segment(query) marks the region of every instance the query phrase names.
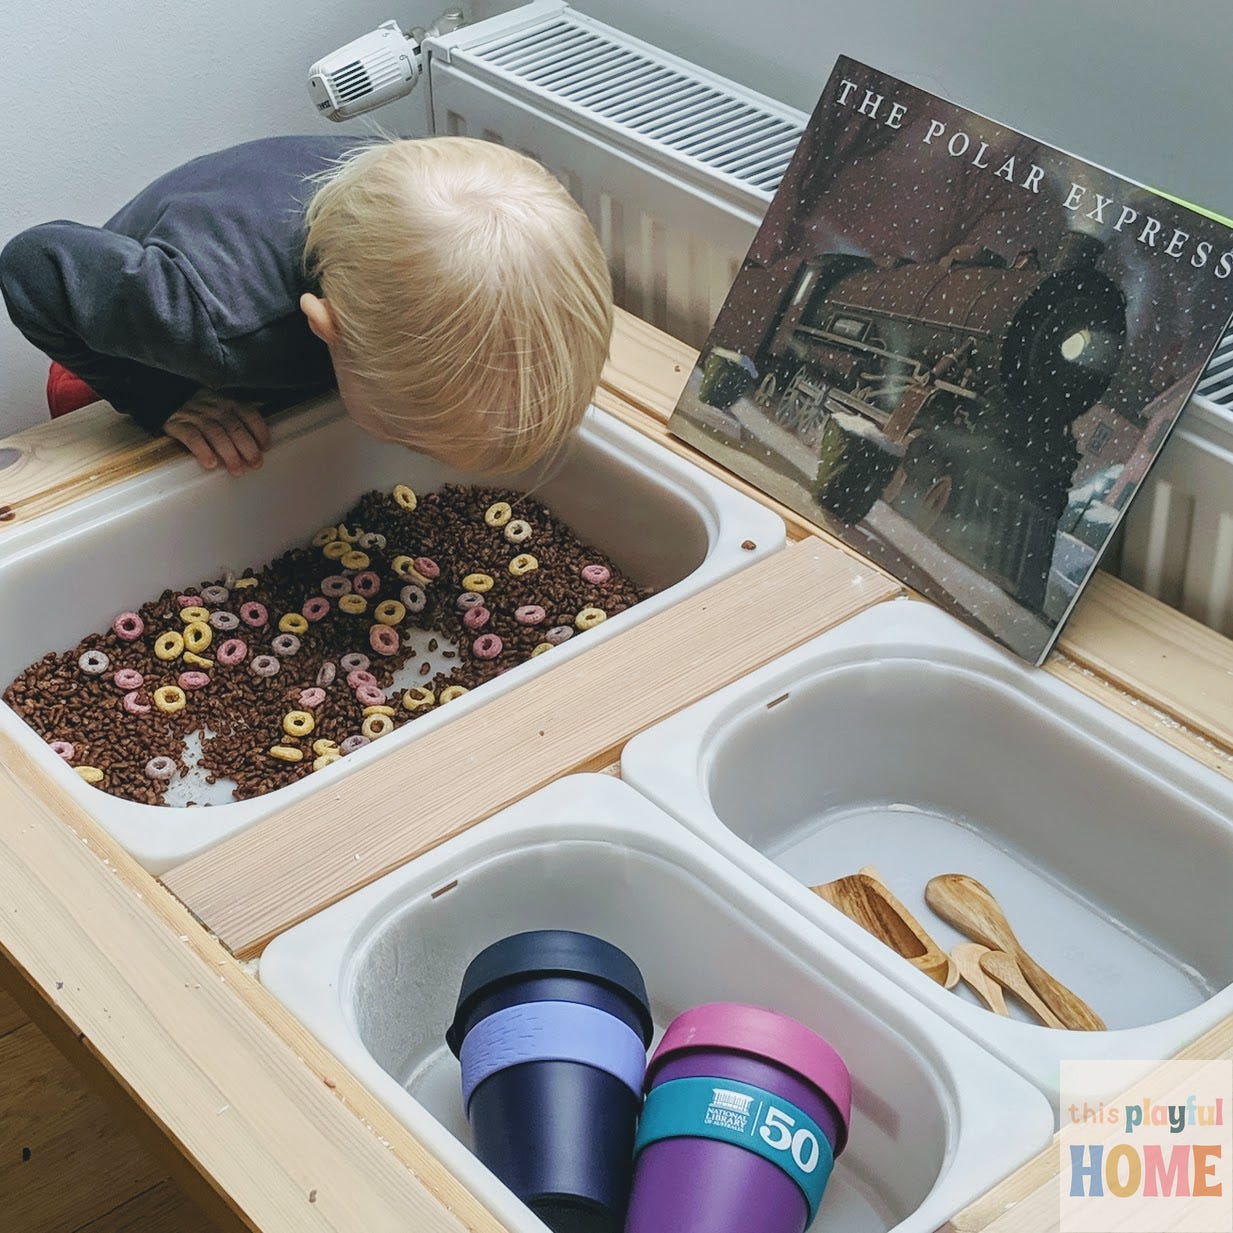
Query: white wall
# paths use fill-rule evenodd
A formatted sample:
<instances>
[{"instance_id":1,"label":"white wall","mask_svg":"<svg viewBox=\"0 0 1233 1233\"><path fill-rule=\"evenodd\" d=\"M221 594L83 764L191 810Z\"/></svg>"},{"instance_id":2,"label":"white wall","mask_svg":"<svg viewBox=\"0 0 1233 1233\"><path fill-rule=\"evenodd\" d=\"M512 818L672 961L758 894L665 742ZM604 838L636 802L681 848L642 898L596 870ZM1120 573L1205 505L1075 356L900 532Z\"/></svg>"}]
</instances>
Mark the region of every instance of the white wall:
<instances>
[{"instance_id":1,"label":"white wall","mask_svg":"<svg viewBox=\"0 0 1233 1233\"><path fill-rule=\"evenodd\" d=\"M423 24L442 7L431 0L274 0L82 0L73 6L42 0L6 3L0 21L4 72L0 87L4 176L0 194L0 243L25 227L57 217L99 224L156 175L197 154L262 135L342 130L315 115L306 92L307 69L313 60L393 15L407 25ZM22 339L0 307L0 435L45 420L45 359ZM375 113L382 126L395 132L424 131L426 95L421 85L409 98ZM365 132L363 120L348 127Z\"/></svg>"}]
</instances>

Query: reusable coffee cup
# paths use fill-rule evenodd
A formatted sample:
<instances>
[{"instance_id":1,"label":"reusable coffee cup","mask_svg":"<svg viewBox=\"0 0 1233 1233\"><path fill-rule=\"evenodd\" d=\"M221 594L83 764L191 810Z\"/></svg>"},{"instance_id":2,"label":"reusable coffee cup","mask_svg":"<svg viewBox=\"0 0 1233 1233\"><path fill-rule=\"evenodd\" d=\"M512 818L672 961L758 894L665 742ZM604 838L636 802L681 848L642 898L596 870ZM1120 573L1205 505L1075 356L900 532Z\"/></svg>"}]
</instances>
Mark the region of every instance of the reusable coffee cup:
<instances>
[{"instance_id":1,"label":"reusable coffee cup","mask_svg":"<svg viewBox=\"0 0 1233 1233\"><path fill-rule=\"evenodd\" d=\"M846 1145L851 1106L851 1079L843 1060L823 1038L793 1019L753 1006L721 1002L692 1009L673 1020L651 1060L646 1077L647 1096L635 1145L636 1159L625 1233L800 1233L813 1222L835 1159Z\"/></svg>"},{"instance_id":2,"label":"reusable coffee cup","mask_svg":"<svg viewBox=\"0 0 1233 1233\"><path fill-rule=\"evenodd\" d=\"M653 1026L644 981L631 957L597 937L568 931L537 931L510 936L484 949L466 969L447 1043L462 1063L463 1097L477 1156L556 1233L619 1233L622 1227L633 1161L633 1144Z\"/></svg>"}]
</instances>

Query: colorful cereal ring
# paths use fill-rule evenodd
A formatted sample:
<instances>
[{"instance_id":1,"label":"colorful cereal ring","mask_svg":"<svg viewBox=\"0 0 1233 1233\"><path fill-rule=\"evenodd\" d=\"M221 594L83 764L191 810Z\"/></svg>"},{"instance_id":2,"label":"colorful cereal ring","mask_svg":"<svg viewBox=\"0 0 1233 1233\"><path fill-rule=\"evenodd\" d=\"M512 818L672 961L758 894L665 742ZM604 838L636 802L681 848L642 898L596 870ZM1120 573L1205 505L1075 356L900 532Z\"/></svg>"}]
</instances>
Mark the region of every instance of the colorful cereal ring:
<instances>
[{"instance_id":1,"label":"colorful cereal ring","mask_svg":"<svg viewBox=\"0 0 1233 1233\"><path fill-rule=\"evenodd\" d=\"M154 705L161 711L168 714L176 713L185 708L187 700L185 691L178 686L164 685L155 690L153 695Z\"/></svg>"},{"instance_id":2,"label":"colorful cereal ring","mask_svg":"<svg viewBox=\"0 0 1233 1233\"><path fill-rule=\"evenodd\" d=\"M150 759L145 765L144 771L148 777L157 780L169 780L177 774L177 764L172 758L165 756L157 756Z\"/></svg>"},{"instance_id":3,"label":"colorful cereal ring","mask_svg":"<svg viewBox=\"0 0 1233 1233\"><path fill-rule=\"evenodd\" d=\"M574 624L581 630L590 630L607 619L607 613L596 607L586 607L577 614Z\"/></svg>"},{"instance_id":4,"label":"colorful cereal ring","mask_svg":"<svg viewBox=\"0 0 1233 1233\"><path fill-rule=\"evenodd\" d=\"M296 655L301 647L301 639L293 633L282 633L271 639L271 648L279 657L290 657Z\"/></svg>"},{"instance_id":5,"label":"colorful cereal ring","mask_svg":"<svg viewBox=\"0 0 1233 1233\"><path fill-rule=\"evenodd\" d=\"M349 672L369 669L371 661L368 656L360 652L349 652L340 657L339 663L344 671Z\"/></svg>"},{"instance_id":6,"label":"colorful cereal ring","mask_svg":"<svg viewBox=\"0 0 1233 1233\"><path fill-rule=\"evenodd\" d=\"M558 645L568 640L572 637L575 631L571 626L559 625L551 628L545 633L545 640L554 645Z\"/></svg>"},{"instance_id":7,"label":"colorful cereal ring","mask_svg":"<svg viewBox=\"0 0 1233 1233\"><path fill-rule=\"evenodd\" d=\"M330 765L340 760L341 754L337 751L320 755L315 758L312 764L312 771L318 772L323 770Z\"/></svg>"},{"instance_id":8,"label":"colorful cereal ring","mask_svg":"<svg viewBox=\"0 0 1233 1233\"><path fill-rule=\"evenodd\" d=\"M431 558L424 556L414 558L413 565L414 569L423 577L429 580L437 579L440 575L440 566Z\"/></svg>"},{"instance_id":9,"label":"colorful cereal ring","mask_svg":"<svg viewBox=\"0 0 1233 1233\"><path fill-rule=\"evenodd\" d=\"M126 693L122 700L122 705L127 714L138 715L148 714L151 709L150 704L142 701L140 691L136 690Z\"/></svg>"},{"instance_id":10,"label":"colorful cereal ring","mask_svg":"<svg viewBox=\"0 0 1233 1233\"><path fill-rule=\"evenodd\" d=\"M331 685L336 678L337 671L336 666L332 661L325 661L321 666L317 673L316 682L317 686L325 688Z\"/></svg>"},{"instance_id":11,"label":"colorful cereal ring","mask_svg":"<svg viewBox=\"0 0 1233 1233\"><path fill-rule=\"evenodd\" d=\"M191 666L204 670L211 669L214 665L213 661L207 658L186 650L183 655L183 662Z\"/></svg>"},{"instance_id":12,"label":"colorful cereal ring","mask_svg":"<svg viewBox=\"0 0 1233 1233\"><path fill-rule=\"evenodd\" d=\"M362 713L365 718L371 715L378 714L393 717L396 713L395 709L387 703L383 702L379 704L372 704L365 706Z\"/></svg>"},{"instance_id":13,"label":"colorful cereal ring","mask_svg":"<svg viewBox=\"0 0 1233 1233\"><path fill-rule=\"evenodd\" d=\"M200 606L202 602L202 596L194 594L177 595L177 603L180 608Z\"/></svg>"},{"instance_id":14,"label":"colorful cereal ring","mask_svg":"<svg viewBox=\"0 0 1233 1233\"><path fill-rule=\"evenodd\" d=\"M325 701L327 696L324 689L317 687L310 687L300 691L298 699L301 708L312 709L321 706Z\"/></svg>"},{"instance_id":15,"label":"colorful cereal ring","mask_svg":"<svg viewBox=\"0 0 1233 1233\"><path fill-rule=\"evenodd\" d=\"M347 674L346 681L348 687L354 690L362 686L378 686L378 681L375 675L365 669L353 669Z\"/></svg>"},{"instance_id":16,"label":"colorful cereal ring","mask_svg":"<svg viewBox=\"0 0 1233 1233\"><path fill-rule=\"evenodd\" d=\"M203 600L207 603L216 605L228 602L230 595L230 589L221 585L211 585L202 589L201 595Z\"/></svg>"},{"instance_id":17,"label":"colorful cereal ring","mask_svg":"<svg viewBox=\"0 0 1233 1233\"><path fill-rule=\"evenodd\" d=\"M422 613L427 604L427 593L421 586L411 583L403 587L400 592L400 600L408 612L414 614Z\"/></svg>"},{"instance_id":18,"label":"colorful cereal ring","mask_svg":"<svg viewBox=\"0 0 1233 1233\"><path fill-rule=\"evenodd\" d=\"M199 654L209 648L213 639L213 629L204 621L192 621L185 626L183 633L184 646L189 651L195 654Z\"/></svg>"},{"instance_id":19,"label":"colorful cereal ring","mask_svg":"<svg viewBox=\"0 0 1233 1233\"><path fill-rule=\"evenodd\" d=\"M415 492L405 484L397 484L393 490L392 495L395 502L403 509L409 511L414 511L418 503Z\"/></svg>"},{"instance_id":20,"label":"colorful cereal ring","mask_svg":"<svg viewBox=\"0 0 1233 1233\"><path fill-rule=\"evenodd\" d=\"M120 669L113 675L113 684L124 693L140 688L144 683L144 677L142 673L133 669Z\"/></svg>"},{"instance_id":21,"label":"colorful cereal ring","mask_svg":"<svg viewBox=\"0 0 1233 1233\"><path fill-rule=\"evenodd\" d=\"M375 652L384 656L391 656L397 653L401 645L400 639L397 631L388 625L380 624L375 624L370 627L369 636L370 645Z\"/></svg>"},{"instance_id":22,"label":"colorful cereal ring","mask_svg":"<svg viewBox=\"0 0 1233 1233\"><path fill-rule=\"evenodd\" d=\"M485 601L482 594L476 591L465 591L457 597L455 602L457 608L464 611L477 606L483 605Z\"/></svg>"},{"instance_id":23,"label":"colorful cereal ring","mask_svg":"<svg viewBox=\"0 0 1233 1233\"><path fill-rule=\"evenodd\" d=\"M387 599L378 604L374 610L374 618L379 623L390 626L396 626L406 617L406 607L397 600Z\"/></svg>"},{"instance_id":24,"label":"colorful cereal ring","mask_svg":"<svg viewBox=\"0 0 1233 1233\"><path fill-rule=\"evenodd\" d=\"M395 726L391 717L381 714L373 714L364 719L361 725L362 734L372 740L377 739L392 732Z\"/></svg>"},{"instance_id":25,"label":"colorful cereal ring","mask_svg":"<svg viewBox=\"0 0 1233 1233\"><path fill-rule=\"evenodd\" d=\"M208 609L198 604L181 608L179 615L182 622L186 625L190 623L199 621L204 622L208 621L210 614Z\"/></svg>"},{"instance_id":26,"label":"colorful cereal ring","mask_svg":"<svg viewBox=\"0 0 1233 1233\"><path fill-rule=\"evenodd\" d=\"M611 572L606 565L598 564L588 564L581 567L580 574L583 580L592 585L602 585L610 580Z\"/></svg>"},{"instance_id":27,"label":"colorful cereal ring","mask_svg":"<svg viewBox=\"0 0 1233 1233\"><path fill-rule=\"evenodd\" d=\"M317 738L312 745L312 749L315 755L320 756L332 753L337 755L339 751L338 743L328 738Z\"/></svg>"},{"instance_id":28,"label":"colorful cereal ring","mask_svg":"<svg viewBox=\"0 0 1233 1233\"><path fill-rule=\"evenodd\" d=\"M302 635L308 630L308 622L307 617L299 613L289 612L284 614L279 618L278 627L281 632L296 635Z\"/></svg>"},{"instance_id":29,"label":"colorful cereal ring","mask_svg":"<svg viewBox=\"0 0 1233 1233\"><path fill-rule=\"evenodd\" d=\"M159 635L154 644L154 651L157 658L164 661L169 661L179 657L184 649L184 640L180 633L173 631L166 631Z\"/></svg>"},{"instance_id":30,"label":"colorful cereal ring","mask_svg":"<svg viewBox=\"0 0 1233 1233\"><path fill-rule=\"evenodd\" d=\"M211 627L221 632L230 632L238 628L240 624L240 619L236 614L229 611L222 610L211 613L209 620Z\"/></svg>"},{"instance_id":31,"label":"colorful cereal ring","mask_svg":"<svg viewBox=\"0 0 1233 1233\"><path fill-rule=\"evenodd\" d=\"M427 580L418 576L414 568L414 563L411 557L404 555L397 555L391 562L390 567L399 578L405 581L413 580L426 582Z\"/></svg>"},{"instance_id":32,"label":"colorful cereal ring","mask_svg":"<svg viewBox=\"0 0 1233 1233\"><path fill-rule=\"evenodd\" d=\"M505 538L508 542L517 544L529 541L533 534L533 529L529 523L521 519L515 519L506 525L503 532Z\"/></svg>"},{"instance_id":33,"label":"colorful cereal ring","mask_svg":"<svg viewBox=\"0 0 1233 1233\"><path fill-rule=\"evenodd\" d=\"M356 593L367 598L374 596L380 591L381 583L380 577L376 572L366 569L351 578L352 587Z\"/></svg>"},{"instance_id":34,"label":"colorful cereal ring","mask_svg":"<svg viewBox=\"0 0 1233 1233\"><path fill-rule=\"evenodd\" d=\"M367 609L367 601L359 595L352 593L339 597L338 604L340 611L354 615L362 614Z\"/></svg>"},{"instance_id":35,"label":"colorful cereal ring","mask_svg":"<svg viewBox=\"0 0 1233 1233\"><path fill-rule=\"evenodd\" d=\"M87 783L92 784L97 784L103 780L104 774L102 770L92 766L82 765L73 768L76 773Z\"/></svg>"},{"instance_id":36,"label":"colorful cereal ring","mask_svg":"<svg viewBox=\"0 0 1233 1233\"><path fill-rule=\"evenodd\" d=\"M546 619L547 611L540 605L523 605L516 609L514 615L515 620L518 624L531 626L539 624Z\"/></svg>"},{"instance_id":37,"label":"colorful cereal ring","mask_svg":"<svg viewBox=\"0 0 1233 1233\"><path fill-rule=\"evenodd\" d=\"M293 710L285 714L282 721L283 730L288 736L301 737L310 735L315 728L315 720L310 712L302 710Z\"/></svg>"},{"instance_id":38,"label":"colorful cereal ring","mask_svg":"<svg viewBox=\"0 0 1233 1233\"><path fill-rule=\"evenodd\" d=\"M307 622L317 622L327 616L330 610L330 602L325 596L314 596L306 600L301 610L303 616Z\"/></svg>"},{"instance_id":39,"label":"colorful cereal ring","mask_svg":"<svg viewBox=\"0 0 1233 1233\"><path fill-rule=\"evenodd\" d=\"M232 585L235 588L245 589L254 587L258 585L258 579L254 577L244 577L236 579Z\"/></svg>"},{"instance_id":40,"label":"colorful cereal ring","mask_svg":"<svg viewBox=\"0 0 1233 1233\"><path fill-rule=\"evenodd\" d=\"M357 543L362 550L369 551L382 551L386 548L387 542L386 537L380 533L366 532L359 536Z\"/></svg>"},{"instance_id":41,"label":"colorful cereal ring","mask_svg":"<svg viewBox=\"0 0 1233 1233\"><path fill-rule=\"evenodd\" d=\"M491 590L494 584L494 580L490 575L483 573L472 573L463 578L462 582L463 588L467 591L481 594Z\"/></svg>"},{"instance_id":42,"label":"colorful cereal ring","mask_svg":"<svg viewBox=\"0 0 1233 1233\"><path fill-rule=\"evenodd\" d=\"M485 512L484 520L487 525L494 528L506 525L512 517L512 508L507 502L499 501L490 505Z\"/></svg>"},{"instance_id":43,"label":"colorful cereal ring","mask_svg":"<svg viewBox=\"0 0 1233 1233\"><path fill-rule=\"evenodd\" d=\"M144 631L144 622L137 612L124 612L116 616L112 624L113 631L122 641L133 641L141 637Z\"/></svg>"},{"instance_id":44,"label":"colorful cereal ring","mask_svg":"<svg viewBox=\"0 0 1233 1233\"><path fill-rule=\"evenodd\" d=\"M435 703L436 697L433 690L426 687L418 686L406 690L402 697L402 704L406 710L414 710L426 706L430 706Z\"/></svg>"},{"instance_id":45,"label":"colorful cereal ring","mask_svg":"<svg viewBox=\"0 0 1233 1233\"><path fill-rule=\"evenodd\" d=\"M76 752L74 744L66 740L54 740L50 742L49 748L52 752L67 762L71 762Z\"/></svg>"},{"instance_id":46,"label":"colorful cereal ring","mask_svg":"<svg viewBox=\"0 0 1233 1233\"><path fill-rule=\"evenodd\" d=\"M210 684L210 676L202 671L189 671L180 674L177 678L178 685L185 690L193 690L203 688Z\"/></svg>"},{"instance_id":47,"label":"colorful cereal ring","mask_svg":"<svg viewBox=\"0 0 1233 1233\"><path fill-rule=\"evenodd\" d=\"M311 542L314 547L322 548L329 543L335 541L338 537L338 533L337 528L333 525L329 525L321 527L314 535Z\"/></svg>"},{"instance_id":48,"label":"colorful cereal ring","mask_svg":"<svg viewBox=\"0 0 1233 1233\"><path fill-rule=\"evenodd\" d=\"M445 688L441 693L439 699L440 704L445 704L453 701L467 693L469 691L464 687L456 685L452 685Z\"/></svg>"},{"instance_id":49,"label":"colorful cereal ring","mask_svg":"<svg viewBox=\"0 0 1233 1233\"><path fill-rule=\"evenodd\" d=\"M303 759L303 751L294 747L282 745L275 745L268 750L269 754L277 760L290 763L300 763Z\"/></svg>"},{"instance_id":50,"label":"colorful cereal ring","mask_svg":"<svg viewBox=\"0 0 1233 1233\"><path fill-rule=\"evenodd\" d=\"M481 634L472 644L471 648L476 657L484 660L497 658L503 652L503 643L501 638L494 634Z\"/></svg>"},{"instance_id":51,"label":"colorful cereal ring","mask_svg":"<svg viewBox=\"0 0 1233 1233\"><path fill-rule=\"evenodd\" d=\"M554 649L554 644L546 641L538 644L534 647L531 653L532 658L536 657L549 651Z\"/></svg>"},{"instance_id":52,"label":"colorful cereal ring","mask_svg":"<svg viewBox=\"0 0 1233 1233\"><path fill-rule=\"evenodd\" d=\"M241 663L247 657L248 651L247 645L242 639L233 638L225 641L217 648L217 655L219 662L227 666L231 666Z\"/></svg>"},{"instance_id":53,"label":"colorful cereal ring","mask_svg":"<svg viewBox=\"0 0 1233 1233\"><path fill-rule=\"evenodd\" d=\"M249 601L241 605L239 612L240 617L243 622L253 628L262 628L268 624L268 609L258 601Z\"/></svg>"},{"instance_id":54,"label":"colorful cereal ring","mask_svg":"<svg viewBox=\"0 0 1233 1233\"><path fill-rule=\"evenodd\" d=\"M340 564L345 568L362 571L366 571L371 563L371 559L367 553L353 549L340 557Z\"/></svg>"},{"instance_id":55,"label":"colorful cereal ring","mask_svg":"<svg viewBox=\"0 0 1233 1233\"><path fill-rule=\"evenodd\" d=\"M322 580L320 586L323 595L332 598L338 598L352 591L352 583L350 579L341 575L331 575Z\"/></svg>"},{"instance_id":56,"label":"colorful cereal ring","mask_svg":"<svg viewBox=\"0 0 1233 1233\"><path fill-rule=\"evenodd\" d=\"M375 685L362 684L355 689L356 700L364 706L381 705L385 704L386 696L383 690Z\"/></svg>"},{"instance_id":57,"label":"colorful cereal ring","mask_svg":"<svg viewBox=\"0 0 1233 1233\"><path fill-rule=\"evenodd\" d=\"M362 532L358 526L354 531L349 530L344 522L337 525L338 537L339 540L353 546L358 540Z\"/></svg>"},{"instance_id":58,"label":"colorful cereal ring","mask_svg":"<svg viewBox=\"0 0 1233 1233\"><path fill-rule=\"evenodd\" d=\"M322 552L325 557L330 560L338 561L352 550L350 546L345 540L334 540L324 545Z\"/></svg>"},{"instance_id":59,"label":"colorful cereal ring","mask_svg":"<svg viewBox=\"0 0 1233 1233\"><path fill-rule=\"evenodd\" d=\"M341 751L344 756L354 752L370 743L370 738L366 736L358 734L354 734L344 739L341 743L340 747Z\"/></svg>"},{"instance_id":60,"label":"colorful cereal ring","mask_svg":"<svg viewBox=\"0 0 1233 1233\"><path fill-rule=\"evenodd\" d=\"M105 653L99 650L90 650L83 653L78 660L78 666L81 671L89 675L100 675L106 672L110 664L110 659Z\"/></svg>"},{"instance_id":61,"label":"colorful cereal ring","mask_svg":"<svg viewBox=\"0 0 1233 1233\"><path fill-rule=\"evenodd\" d=\"M255 675L263 677L272 677L280 671L281 665L279 659L274 656L263 654L254 657L249 666Z\"/></svg>"},{"instance_id":62,"label":"colorful cereal ring","mask_svg":"<svg viewBox=\"0 0 1233 1233\"><path fill-rule=\"evenodd\" d=\"M463 616L464 625L468 628L478 630L484 627L492 617L489 609L481 604L468 609Z\"/></svg>"},{"instance_id":63,"label":"colorful cereal ring","mask_svg":"<svg viewBox=\"0 0 1233 1233\"><path fill-rule=\"evenodd\" d=\"M510 573L515 576L523 576L538 569L539 565L538 559L531 553L522 553L511 560L508 567Z\"/></svg>"}]
</instances>

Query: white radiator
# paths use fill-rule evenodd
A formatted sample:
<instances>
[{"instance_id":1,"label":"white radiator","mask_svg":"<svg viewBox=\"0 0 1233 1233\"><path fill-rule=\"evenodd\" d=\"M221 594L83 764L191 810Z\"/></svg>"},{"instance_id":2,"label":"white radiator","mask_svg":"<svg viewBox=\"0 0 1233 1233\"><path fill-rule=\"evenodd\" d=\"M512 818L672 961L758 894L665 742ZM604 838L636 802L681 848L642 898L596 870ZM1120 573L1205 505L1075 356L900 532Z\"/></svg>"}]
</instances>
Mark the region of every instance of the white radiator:
<instances>
[{"instance_id":1,"label":"white radiator","mask_svg":"<svg viewBox=\"0 0 1233 1233\"><path fill-rule=\"evenodd\" d=\"M702 346L809 118L795 110L580 14L558 0L538 1L427 43L429 103L433 132L486 137L533 155L553 170L589 212L610 261L618 304L695 347ZM1124 522L1119 553L1107 563L1129 581L1223 633L1233 635L1233 338L1228 335Z\"/></svg>"}]
</instances>

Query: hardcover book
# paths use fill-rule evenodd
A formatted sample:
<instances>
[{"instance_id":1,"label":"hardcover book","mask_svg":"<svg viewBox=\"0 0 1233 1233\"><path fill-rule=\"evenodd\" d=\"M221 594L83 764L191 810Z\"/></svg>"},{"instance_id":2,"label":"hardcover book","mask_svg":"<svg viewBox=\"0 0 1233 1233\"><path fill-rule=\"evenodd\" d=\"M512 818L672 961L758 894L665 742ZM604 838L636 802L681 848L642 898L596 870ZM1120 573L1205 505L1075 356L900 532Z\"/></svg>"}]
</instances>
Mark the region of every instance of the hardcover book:
<instances>
[{"instance_id":1,"label":"hardcover book","mask_svg":"<svg viewBox=\"0 0 1233 1233\"><path fill-rule=\"evenodd\" d=\"M1028 660L1042 662L1233 315L1233 226L855 61L840 59L669 423L675 433L887 569L911 587Z\"/></svg>"}]
</instances>

